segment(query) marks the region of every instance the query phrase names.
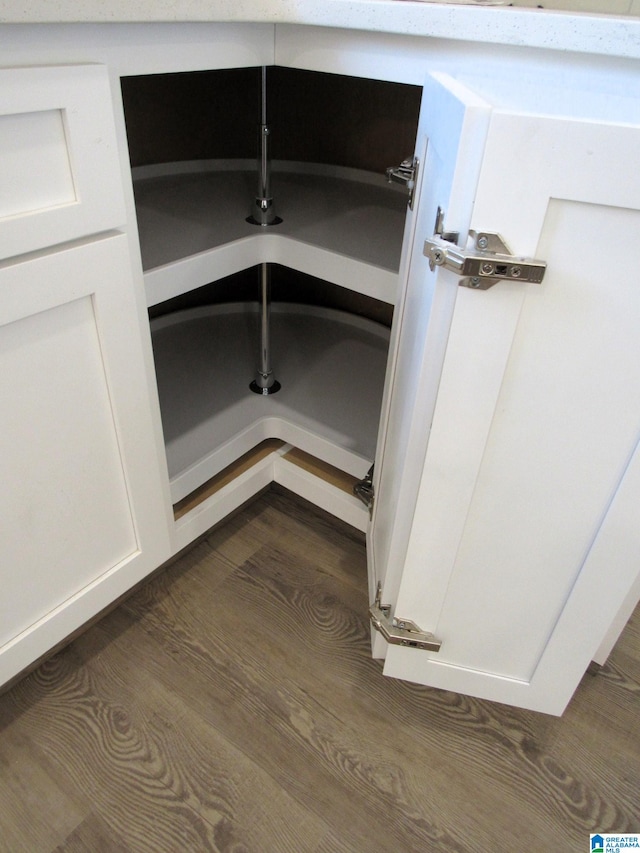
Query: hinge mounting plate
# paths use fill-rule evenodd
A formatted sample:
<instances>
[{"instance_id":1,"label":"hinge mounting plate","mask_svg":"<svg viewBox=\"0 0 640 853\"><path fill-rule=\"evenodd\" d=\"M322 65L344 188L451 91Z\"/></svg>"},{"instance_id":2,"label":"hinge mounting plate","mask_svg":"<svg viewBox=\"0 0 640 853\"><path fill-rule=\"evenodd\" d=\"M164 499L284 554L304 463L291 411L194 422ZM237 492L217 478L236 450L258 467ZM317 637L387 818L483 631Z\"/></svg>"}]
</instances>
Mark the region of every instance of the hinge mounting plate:
<instances>
[{"instance_id":1,"label":"hinge mounting plate","mask_svg":"<svg viewBox=\"0 0 640 853\"><path fill-rule=\"evenodd\" d=\"M389 644L396 645L434 652L438 652L441 647L441 641L436 639L433 634L422 631L412 620L391 617L391 606L381 604L382 588L380 582L377 587L376 599L369 609L369 615L372 626L381 633L384 638Z\"/></svg>"},{"instance_id":2,"label":"hinge mounting plate","mask_svg":"<svg viewBox=\"0 0 640 853\"><path fill-rule=\"evenodd\" d=\"M546 270L546 262L533 258L514 256L501 236L491 232L479 232L471 231L470 236L475 240L475 249L461 248L446 240L438 233L425 241L423 253L429 260L429 265L432 270L439 266L458 274L461 278L460 285L476 289L485 290L502 281L513 281L535 283L541 283Z\"/></svg>"}]
</instances>

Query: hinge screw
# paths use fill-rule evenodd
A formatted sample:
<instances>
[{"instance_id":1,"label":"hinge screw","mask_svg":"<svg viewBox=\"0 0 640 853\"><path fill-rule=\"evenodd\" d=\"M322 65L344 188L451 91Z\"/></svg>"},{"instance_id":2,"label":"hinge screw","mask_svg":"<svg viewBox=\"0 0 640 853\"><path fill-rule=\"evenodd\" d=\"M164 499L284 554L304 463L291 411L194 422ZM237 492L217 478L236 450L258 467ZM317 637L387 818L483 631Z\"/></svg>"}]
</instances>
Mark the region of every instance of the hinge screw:
<instances>
[{"instance_id":1,"label":"hinge screw","mask_svg":"<svg viewBox=\"0 0 640 853\"><path fill-rule=\"evenodd\" d=\"M479 288L481 283L479 278L477 277L472 277L470 280L470 286L474 288Z\"/></svg>"},{"instance_id":2,"label":"hinge screw","mask_svg":"<svg viewBox=\"0 0 640 853\"><path fill-rule=\"evenodd\" d=\"M490 274L494 272L494 267L493 263L486 262L481 265L481 270L483 274Z\"/></svg>"},{"instance_id":3,"label":"hinge screw","mask_svg":"<svg viewBox=\"0 0 640 853\"><path fill-rule=\"evenodd\" d=\"M517 266L511 268L511 276L515 278L520 277L522 272L521 268Z\"/></svg>"},{"instance_id":4,"label":"hinge screw","mask_svg":"<svg viewBox=\"0 0 640 853\"><path fill-rule=\"evenodd\" d=\"M444 252L440 249L434 248L431 253L431 258L433 262L437 265L443 265L445 258Z\"/></svg>"},{"instance_id":5,"label":"hinge screw","mask_svg":"<svg viewBox=\"0 0 640 853\"><path fill-rule=\"evenodd\" d=\"M485 235L480 235L477 239L477 247L482 250L487 249L489 242L489 238Z\"/></svg>"}]
</instances>

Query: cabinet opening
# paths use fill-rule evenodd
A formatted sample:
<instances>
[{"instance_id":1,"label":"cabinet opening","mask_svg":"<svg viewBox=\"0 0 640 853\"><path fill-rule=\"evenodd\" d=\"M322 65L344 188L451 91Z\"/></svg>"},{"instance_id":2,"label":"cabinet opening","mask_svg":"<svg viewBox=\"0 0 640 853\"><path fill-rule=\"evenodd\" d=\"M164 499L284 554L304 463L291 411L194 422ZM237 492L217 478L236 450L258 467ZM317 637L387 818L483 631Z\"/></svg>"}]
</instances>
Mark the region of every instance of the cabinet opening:
<instances>
[{"instance_id":1,"label":"cabinet opening","mask_svg":"<svg viewBox=\"0 0 640 853\"><path fill-rule=\"evenodd\" d=\"M283 456L295 447L290 462L339 483L338 471L348 478L363 478L375 454L407 202L405 189L386 181L385 169L399 163L414 151L421 87L274 67L267 70L273 163L272 186L282 224L265 230L245 223L255 195L261 68L248 68L122 78L122 89L141 248L172 497L177 516L184 513L233 471L230 467L266 440L284 442ZM283 389L270 398L250 394L248 386L256 371L259 351L258 272L261 262L270 263L272 288L271 335L274 368Z\"/></svg>"}]
</instances>

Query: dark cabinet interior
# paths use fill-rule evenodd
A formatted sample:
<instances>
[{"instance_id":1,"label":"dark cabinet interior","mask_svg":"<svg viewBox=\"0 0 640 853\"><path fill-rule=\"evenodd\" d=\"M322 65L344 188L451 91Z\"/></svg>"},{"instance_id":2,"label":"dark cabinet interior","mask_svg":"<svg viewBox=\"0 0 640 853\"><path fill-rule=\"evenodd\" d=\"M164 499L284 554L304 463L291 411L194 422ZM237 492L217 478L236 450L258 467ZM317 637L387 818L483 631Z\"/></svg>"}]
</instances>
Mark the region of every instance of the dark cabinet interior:
<instances>
[{"instance_id":1,"label":"dark cabinet interior","mask_svg":"<svg viewBox=\"0 0 640 853\"><path fill-rule=\"evenodd\" d=\"M268 122L272 129L272 155L274 159L331 164L381 173L413 152L422 87L395 83L276 67L267 68ZM121 80L132 168L155 163L216 158L255 158L261 99L261 68L244 68L212 71L126 77Z\"/></svg>"}]
</instances>

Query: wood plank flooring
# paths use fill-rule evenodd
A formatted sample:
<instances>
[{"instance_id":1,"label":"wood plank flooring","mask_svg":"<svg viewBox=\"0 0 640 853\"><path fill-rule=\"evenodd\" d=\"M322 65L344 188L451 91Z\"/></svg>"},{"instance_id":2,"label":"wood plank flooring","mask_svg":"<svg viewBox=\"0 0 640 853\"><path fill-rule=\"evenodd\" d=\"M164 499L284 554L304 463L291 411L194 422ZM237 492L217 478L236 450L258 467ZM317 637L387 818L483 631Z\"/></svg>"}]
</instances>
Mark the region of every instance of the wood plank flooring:
<instances>
[{"instance_id":1,"label":"wood plank flooring","mask_svg":"<svg viewBox=\"0 0 640 853\"><path fill-rule=\"evenodd\" d=\"M386 679L369 654L364 536L275 486L217 529L93 627L0 698L0 852L5 853L101 853L215 851L234 853L430 853L434 851L517 853L533 850L587 851L589 831L640 831L640 611L628 626L609 663L597 677L586 676L563 718L558 719Z\"/></svg>"}]
</instances>

